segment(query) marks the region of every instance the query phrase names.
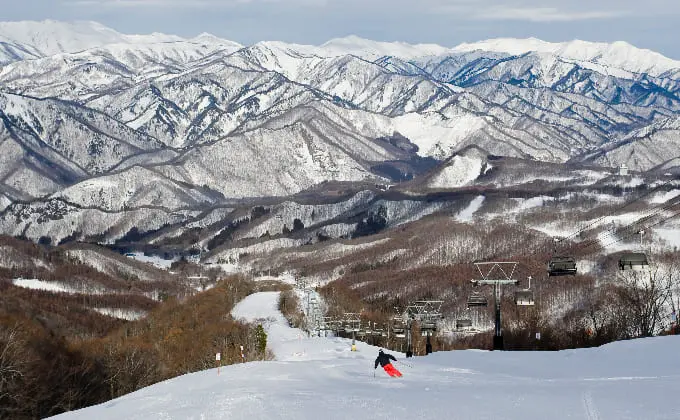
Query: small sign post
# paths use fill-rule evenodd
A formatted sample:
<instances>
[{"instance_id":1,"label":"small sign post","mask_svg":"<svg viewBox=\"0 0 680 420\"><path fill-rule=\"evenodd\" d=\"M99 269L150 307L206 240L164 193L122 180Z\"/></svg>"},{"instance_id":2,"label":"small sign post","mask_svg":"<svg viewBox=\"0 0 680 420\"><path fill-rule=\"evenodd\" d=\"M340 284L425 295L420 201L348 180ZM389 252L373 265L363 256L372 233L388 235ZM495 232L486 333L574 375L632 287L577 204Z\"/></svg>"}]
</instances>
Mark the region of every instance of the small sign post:
<instances>
[{"instance_id":1,"label":"small sign post","mask_svg":"<svg viewBox=\"0 0 680 420\"><path fill-rule=\"evenodd\" d=\"M540 332L536 332L536 340L539 340L539 342L541 338L541 334Z\"/></svg>"},{"instance_id":2,"label":"small sign post","mask_svg":"<svg viewBox=\"0 0 680 420\"><path fill-rule=\"evenodd\" d=\"M217 371L218 377L220 373L221 361L221 353L217 352L219 353L216 353L216 357Z\"/></svg>"},{"instance_id":3,"label":"small sign post","mask_svg":"<svg viewBox=\"0 0 680 420\"><path fill-rule=\"evenodd\" d=\"M243 351L244 353L244 348L242 344L240 347L242 360L243 364L245 361L245 357Z\"/></svg>"},{"instance_id":4,"label":"small sign post","mask_svg":"<svg viewBox=\"0 0 680 420\"><path fill-rule=\"evenodd\" d=\"M674 334L678 334L678 329L677 314L675 310L673 310L671 314L671 333Z\"/></svg>"}]
</instances>

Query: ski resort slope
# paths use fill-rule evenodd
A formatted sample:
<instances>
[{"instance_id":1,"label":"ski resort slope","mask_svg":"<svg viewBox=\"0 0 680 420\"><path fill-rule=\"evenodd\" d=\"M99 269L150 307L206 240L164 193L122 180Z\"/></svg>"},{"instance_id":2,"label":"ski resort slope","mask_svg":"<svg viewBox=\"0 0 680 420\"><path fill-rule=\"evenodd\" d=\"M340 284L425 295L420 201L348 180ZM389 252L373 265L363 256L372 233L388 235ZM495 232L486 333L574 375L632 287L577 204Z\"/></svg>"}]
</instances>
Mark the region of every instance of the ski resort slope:
<instances>
[{"instance_id":1,"label":"ski resort slope","mask_svg":"<svg viewBox=\"0 0 680 420\"><path fill-rule=\"evenodd\" d=\"M250 295L233 310L235 316L255 321L265 319L270 347L276 353L277 361L245 363L222 368L219 376L216 369L186 375L155 385L106 403L55 417L60 420L69 419L205 419L255 420L260 419L490 419L680 419L680 407L674 401L680 390L680 365L677 361L680 337L662 337L616 343L599 348L556 352L503 352L469 351L442 352L407 360L410 367L399 363L395 366L405 374L401 379L389 378L379 367L374 374L373 365L378 349L360 342L355 353L350 350L350 340L335 338L309 338L299 330L289 328L276 308L278 292ZM393 352L399 360L403 354Z\"/></svg>"}]
</instances>

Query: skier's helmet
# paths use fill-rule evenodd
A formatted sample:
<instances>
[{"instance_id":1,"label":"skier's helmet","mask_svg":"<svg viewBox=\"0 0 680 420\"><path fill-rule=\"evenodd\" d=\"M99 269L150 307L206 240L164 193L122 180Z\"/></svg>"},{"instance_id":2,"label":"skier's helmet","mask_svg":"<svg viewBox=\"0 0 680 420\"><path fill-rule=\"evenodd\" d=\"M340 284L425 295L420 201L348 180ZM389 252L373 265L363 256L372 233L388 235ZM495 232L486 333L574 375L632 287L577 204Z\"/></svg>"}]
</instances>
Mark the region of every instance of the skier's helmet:
<instances>
[{"instance_id":1,"label":"skier's helmet","mask_svg":"<svg viewBox=\"0 0 680 420\"><path fill-rule=\"evenodd\" d=\"M383 353L383 349L379 349L379 353Z\"/></svg>"}]
</instances>

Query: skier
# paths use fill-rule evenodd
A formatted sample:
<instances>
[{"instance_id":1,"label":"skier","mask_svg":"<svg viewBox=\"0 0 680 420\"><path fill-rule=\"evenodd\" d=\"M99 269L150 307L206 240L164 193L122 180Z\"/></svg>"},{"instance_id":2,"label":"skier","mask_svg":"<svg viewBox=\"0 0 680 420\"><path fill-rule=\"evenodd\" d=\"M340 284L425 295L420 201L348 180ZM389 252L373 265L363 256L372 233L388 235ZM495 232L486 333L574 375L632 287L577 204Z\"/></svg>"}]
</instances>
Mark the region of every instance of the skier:
<instances>
[{"instance_id":1,"label":"skier","mask_svg":"<svg viewBox=\"0 0 680 420\"><path fill-rule=\"evenodd\" d=\"M384 352L381 348L375 362L374 370L375 368L376 370L379 363L382 366L387 374L392 377L401 377L402 373L395 368L391 363L390 360L397 361L397 359L392 355Z\"/></svg>"}]
</instances>

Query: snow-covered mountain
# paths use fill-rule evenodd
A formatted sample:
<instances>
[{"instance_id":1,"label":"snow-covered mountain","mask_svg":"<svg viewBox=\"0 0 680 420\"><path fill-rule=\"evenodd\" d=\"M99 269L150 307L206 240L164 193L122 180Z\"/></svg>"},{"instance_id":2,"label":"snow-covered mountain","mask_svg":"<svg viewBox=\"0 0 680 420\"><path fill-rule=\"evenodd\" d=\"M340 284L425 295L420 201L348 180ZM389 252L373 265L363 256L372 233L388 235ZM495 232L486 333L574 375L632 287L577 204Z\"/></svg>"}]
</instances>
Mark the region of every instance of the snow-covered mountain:
<instances>
[{"instance_id":1,"label":"snow-covered mountain","mask_svg":"<svg viewBox=\"0 0 680 420\"><path fill-rule=\"evenodd\" d=\"M145 35L130 35L122 34L97 22L87 21L65 22L49 20L43 21L0 22L0 41L18 44L29 47L43 56L49 56L61 53L73 53L113 44L125 44L142 45L181 42L187 40L179 36L156 33ZM220 39L209 34L204 33L189 41L194 43L211 44L218 44L226 46L240 46L236 43Z\"/></svg>"},{"instance_id":2,"label":"snow-covered mountain","mask_svg":"<svg viewBox=\"0 0 680 420\"><path fill-rule=\"evenodd\" d=\"M622 43L605 44L579 41L557 44L534 40L492 40L450 48L427 44L414 45L372 41L350 36L315 46L269 41L246 46L205 34L189 39L164 34L125 35L95 22L41 22L0 23L0 209L8 220L32 207L36 215L57 202L80 210L112 212L152 208L170 213L179 209L196 210L228 200L297 194L326 182L385 183L404 181L426 173L426 188L451 188L473 185L485 168L485 154L557 163L580 162L610 167L625 163L635 170L675 170L680 164L676 156L662 152L680 136L680 62ZM477 157L458 153L471 147L483 152ZM143 183L160 186L154 191Z\"/></svg>"},{"instance_id":3,"label":"snow-covered mountain","mask_svg":"<svg viewBox=\"0 0 680 420\"><path fill-rule=\"evenodd\" d=\"M457 46L452 50L458 52L487 51L504 53L515 56L530 53L537 53L581 63L586 62L602 66L598 68L605 70L610 69L614 72L623 70L638 73L645 73L655 76L660 76L669 71L677 71L680 66L680 61L670 59L660 54L650 50L637 48L628 43L621 41L612 43L590 42L579 40L560 43L546 42L536 38L518 39L501 38L472 43L465 43Z\"/></svg>"}]
</instances>

